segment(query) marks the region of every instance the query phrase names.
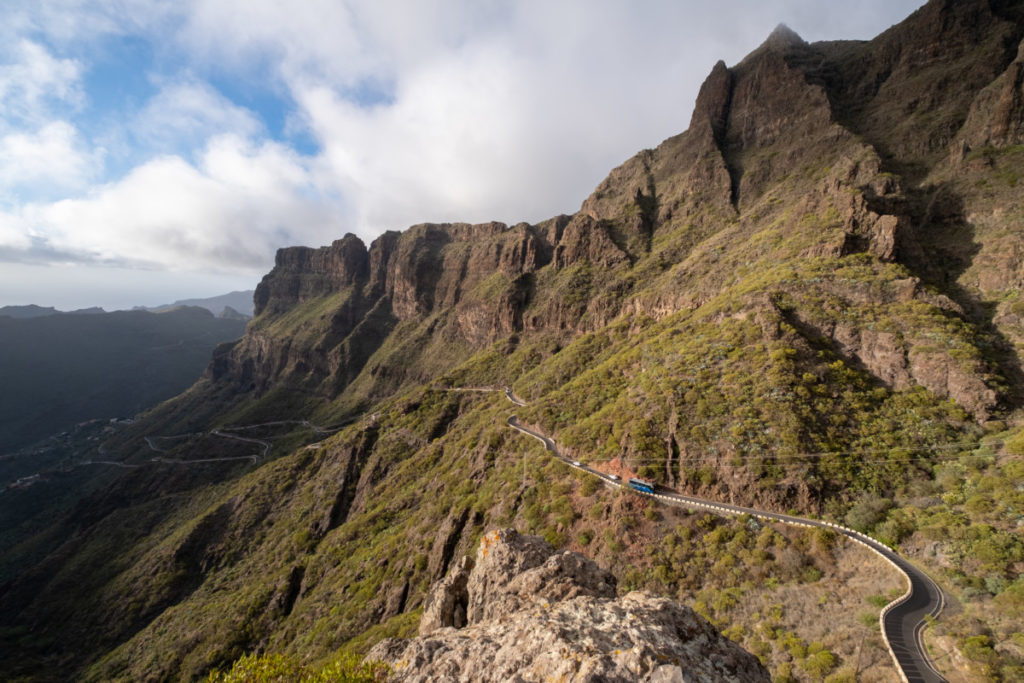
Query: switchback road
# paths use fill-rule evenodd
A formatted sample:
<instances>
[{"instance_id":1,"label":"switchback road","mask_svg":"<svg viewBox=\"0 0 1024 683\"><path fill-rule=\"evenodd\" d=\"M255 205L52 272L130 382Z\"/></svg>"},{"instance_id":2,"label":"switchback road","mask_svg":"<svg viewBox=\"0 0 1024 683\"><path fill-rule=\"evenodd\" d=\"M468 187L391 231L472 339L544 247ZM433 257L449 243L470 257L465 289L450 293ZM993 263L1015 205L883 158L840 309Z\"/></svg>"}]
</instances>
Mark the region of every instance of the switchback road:
<instances>
[{"instance_id":1,"label":"switchback road","mask_svg":"<svg viewBox=\"0 0 1024 683\"><path fill-rule=\"evenodd\" d=\"M665 503L707 510L713 513L725 515L746 515L767 521L773 521L798 526L827 529L867 547L888 561L907 578L908 588L905 594L885 607L880 614L880 626L901 679L909 683L946 683L944 679L933 666L924 647L922 633L927 623L926 617L937 617L945 604L942 592L930 577L880 542L856 531L828 522L711 501L677 493L659 486L652 494L629 489L639 495L645 495ZM567 465L603 480L606 485L614 487L626 487L618 478L574 462L562 454L553 439L519 424L515 415L508 417L508 426L540 441L547 451ZM506 388L506 398L517 405L525 405Z\"/></svg>"}]
</instances>

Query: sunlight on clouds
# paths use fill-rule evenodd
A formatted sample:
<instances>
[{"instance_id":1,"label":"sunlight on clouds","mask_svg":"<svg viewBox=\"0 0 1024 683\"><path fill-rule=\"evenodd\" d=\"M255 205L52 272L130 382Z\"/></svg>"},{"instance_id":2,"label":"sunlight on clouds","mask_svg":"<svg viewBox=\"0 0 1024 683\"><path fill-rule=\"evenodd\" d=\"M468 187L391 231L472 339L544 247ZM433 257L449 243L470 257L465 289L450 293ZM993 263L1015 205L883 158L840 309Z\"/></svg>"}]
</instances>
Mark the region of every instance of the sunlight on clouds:
<instances>
[{"instance_id":1,"label":"sunlight on clouds","mask_svg":"<svg viewBox=\"0 0 1024 683\"><path fill-rule=\"evenodd\" d=\"M424 65L401 83L392 105L367 109L346 100L329 88L318 87L296 93L324 150L321 160L331 182L356 205L355 228L370 234L426 220L485 220L495 209L495 202L507 189L500 180L516 152L512 147L521 138L512 132L519 118L516 112L520 77L506 68L509 62L485 50L478 50L471 60L447 59Z\"/></svg>"},{"instance_id":2,"label":"sunlight on clouds","mask_svg":"<svg viewBox=\"0 0 1024 683\"><path fill-rule=\"evenodd\" d=\"M263 267L276 248L294 240L293 225L318 235L333 235L337 230L327 203L308 199L307 173L289 150L271 142L256 147L236 135L213 138L198 168L175 156L160 157L140 166L119 181L98 188L87 197L26 206L18 218L45 238L50 249L79 255L80 259L117 264L175 268L180 266L217 271L243 271Z\"/></svg>"},{"instance_id":3,"label":"sunlight on clouds","mask_svg":"<svg viewBox=\"0 0 1024 683\"><path fill-rule=\"evenodd\" d=\"M264 126L254 113L233 103L206 83L191 81L173 83L164 87L135 115L132 128L139 142L151 147L168 151L198 147L213 135L231 133L247 137L256 136L263 132Z\"/></svg>"},{"instance_id":4,"label":"sunlight on clouds","mask_svg":"<svg viewBox=\"0 0 1024 683\"><path fill-rule=\"evenodd\" d=\"M43 117L49 106L56 101L75 103L79 101L82 95L78 87L82 67L76 60L55 58L44 46L23 38L4 55L4 64L0 65L0 115L9 120L13 118L32 121Z\"/></svg>"},{"instance_id":5,"label":"sunlight on clouds","mask_svg":"<svg viewBox=\"0 0 1024 683\"><path fill-rule=\"evenodd\" d=\"M52 196L55 192L80 189L95 177L101 165L102 151L85 149L76 129L65 121L55 121L47 124L36 133L12 133L0 138L0 199L15 188L27 189L28 193L47 192Z\"/></svg>"}]
</instances>

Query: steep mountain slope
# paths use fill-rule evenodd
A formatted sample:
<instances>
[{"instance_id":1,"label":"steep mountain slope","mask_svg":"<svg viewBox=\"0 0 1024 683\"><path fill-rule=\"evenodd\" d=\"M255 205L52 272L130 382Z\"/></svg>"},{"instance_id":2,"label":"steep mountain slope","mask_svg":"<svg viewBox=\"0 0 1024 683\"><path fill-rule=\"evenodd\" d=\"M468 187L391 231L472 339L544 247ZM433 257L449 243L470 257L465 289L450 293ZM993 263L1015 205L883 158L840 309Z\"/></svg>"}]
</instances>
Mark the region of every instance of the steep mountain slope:
<instances>
[{"instance_id":1,"label":"steep mountain slope","mask_svg":"<svg viewBox=\"0 0 1024 683\"><path fill-rule=\"evenodd\" d=\"M475 545L485 525L514 525L543 535L557 547L586 547L629 588L646 587L684 599L761 657L777 677L816 680L831 672L884 677L890 665L871 626L878 592L902 591L894 576L830 536L655 508L646 501L610 493L567 472L504 425L513 407L496 389L510 383L530 404L513 410L593 466L642 475L690 493L748 505L840 518L914 554L964 600L964 610L938 642L997 677L1021 672L1024 543L1015 522L1024 517L1022 439L1015 438L1022 398L1021 215L1016 185L1023 161L1024 112L1019 44L1024 36L1024 2L935 0L873 41L808 44L783 26L737 66L716 65L701 89L689 129L615 168L575 214L532 225L423 225L384 234L367 247L350 234L326 248L285 248L256 291L256 317L241 340L218 347L203 381L106 442L108 451L140 467L99 489L71 515L45 531L53 553L2 588L0 611L6 639L23 653L3 673L80 672L89 679L189 678L258 648L318 658L414 628L428 585ZM152 456L142 437L187 436L170 454L196 460L218 448L197 434L223 424L275 430L271 462L186 469L167 481L165 469L141 466ZM339 429L311 435L309 424Z\"/></svg>"}]
</instances>

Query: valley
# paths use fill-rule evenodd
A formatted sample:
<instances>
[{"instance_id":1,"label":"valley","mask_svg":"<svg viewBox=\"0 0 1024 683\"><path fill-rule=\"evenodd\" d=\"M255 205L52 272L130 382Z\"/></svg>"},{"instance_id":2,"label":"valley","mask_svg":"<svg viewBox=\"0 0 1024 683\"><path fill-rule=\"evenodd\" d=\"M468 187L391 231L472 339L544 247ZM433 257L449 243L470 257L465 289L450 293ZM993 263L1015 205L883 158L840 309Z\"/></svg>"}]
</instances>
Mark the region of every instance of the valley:
<instances>
[{"instance_id":1,"label":"valley","mask_svg":"<svg viewBox=\"0 0 1024 683\"><path fill-rule=\"evenodd\" d=\"M241 338L217 345L200 379L178 395L109 430L85 427L52 444L52 462L118 464L77 468L0 492L5 534L0 591L0 650L0 678L38 680L196 680L256 652L316 665L364 654L385 638L414 636L432 586L477 554L494 528L541 536L555 551L581 552L615 576L619 596L638 589L681 602L759 660L775 681L888 680L1010 681L1024 678L1024 305L1024 206L1016 180L1024 170L1024 2L934 0L873 40L809 43L782 26L737 65L716 64L704 82L686 130L623 162L573 212L533 223L424 223L365 242L351 233L324 247L284 247L254 293L254 315ZM653 495L628 489L633 476L649 482Z\"/></svg>"}]
</instances>

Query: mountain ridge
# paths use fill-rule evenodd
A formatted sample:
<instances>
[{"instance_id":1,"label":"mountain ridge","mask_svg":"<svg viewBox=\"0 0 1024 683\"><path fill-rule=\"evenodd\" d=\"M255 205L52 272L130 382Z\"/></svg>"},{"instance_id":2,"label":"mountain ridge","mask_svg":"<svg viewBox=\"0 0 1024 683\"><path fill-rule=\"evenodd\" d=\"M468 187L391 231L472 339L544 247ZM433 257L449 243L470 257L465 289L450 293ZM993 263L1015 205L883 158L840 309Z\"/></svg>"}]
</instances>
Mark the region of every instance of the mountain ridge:
<instances>
[{"instance_id":1,"label":"mountain ridge","mask_svg":"<svg viewBox=\"0 0 1024 683\"><path fill-rule=\"evenodd\" d=\"M192 678L258 648L315 656L413 630L429 584L476 546L487 526L514 524L559 546L593 551L625 585L678 595L758 655L776 676L809 680L866 667L883 676L889 659L855 616L892 577L827 536L664 510L589 486L504 433L507 408L468 388L511 386L530 401L520 417L557 437L562 450L597 467L620 467L697 496L839 520L910 552L958 592L984 632L955 617L933 637L975 666L1011 678L1022 664L1012 651L1024 548L1011 524L1024 510L1018 494L1022 387L1018 350L1024 343L1018 174L1023 171L1019 66L1022 2L932 2L871 42L805 43L782 31L733 67L717 63L701 88L688 130L614 168L576 212L533 224L423 224L364 243L350 234L325 248L283 248L254 294L256 316L241 340L219 346L202 381L107 441L107 449L133 464L149 459L143 436L181 437L175 456L196 457L212 447L194 434L211 425L251 426L276 439L269 462L241 471L237 465L177 472L140 468L82 498L73 542L5 587L0 602L5 627L29 624L54 635L71 628L82 641L63 661L86 678ZM269 430L274 419L343 426L333 437ZM80 576L64 565L88 567L88 583L70 619L57 607ZM112 533L126 548L104 564L93 555ZM58 656L38 645L38 661ZM113 531L128 516L132 532Z\"/></svg>"},{"instance_id":2,"label":"mountain ridge","mask_svg":"<svg viewBox=\"0 0 1024 683\"><path fill-rule=\"evenodd\" d=\"M195 298L177 300L173 303L152 307L137 307L152 311L163 311L181 306L196 306L205 308L218 317L225 317L226 311L230 309L248 318L253 317L253 290L239 290L211 297Z\"/></svg>"}]
</instances>

